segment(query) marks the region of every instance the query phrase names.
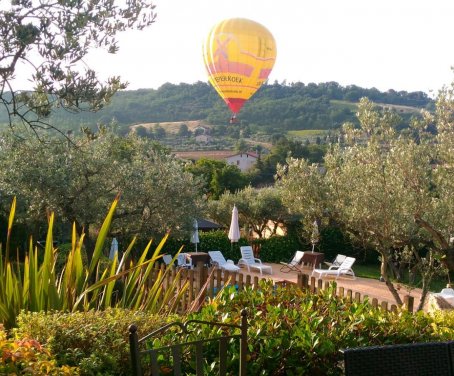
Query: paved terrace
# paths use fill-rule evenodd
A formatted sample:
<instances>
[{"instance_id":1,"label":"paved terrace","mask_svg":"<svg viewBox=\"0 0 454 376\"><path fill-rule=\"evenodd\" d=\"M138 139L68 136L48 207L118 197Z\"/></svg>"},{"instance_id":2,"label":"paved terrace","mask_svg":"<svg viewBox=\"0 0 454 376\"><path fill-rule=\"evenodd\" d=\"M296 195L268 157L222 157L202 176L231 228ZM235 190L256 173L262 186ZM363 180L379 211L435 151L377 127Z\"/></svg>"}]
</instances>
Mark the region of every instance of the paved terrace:
<instances>
[{"instance_id":1,"label":"paved terrace","mask_svg":"<svg viewBox=\"0 0 454 376\"><path fill-rule=\"evenodd\" d=\"M354 279L350 276L340 276L337 280L333 277L326 277L321 279L324 281L336 281L338 287L343 287L346 292L349 289L353 291L353 297L356 292L361 293L361 300L366 294L371 299L376 298L380 301L387 301L389 305L396 304L394 299L384 282L374 279L357 277ZM292 271L285 273L280 271L282 264L263 263L267 265L271 265L273 271L272 275L267 274L263 274L263 277L270 278L277 282L286 281L297 283L298 272ZM416 288L409 291L403 286L398 291L402 299L407 295L414 297L414 309L416 309L419 304L422 291ZM256 276L260 277L260 273L257 271L248 272L246 268L242 267L241 273L246 274L250 274L252 278ZM308 275L310 280L312 269L308 267L304 267L302 270L304 274Z\"/></svg>"}]
</instances>

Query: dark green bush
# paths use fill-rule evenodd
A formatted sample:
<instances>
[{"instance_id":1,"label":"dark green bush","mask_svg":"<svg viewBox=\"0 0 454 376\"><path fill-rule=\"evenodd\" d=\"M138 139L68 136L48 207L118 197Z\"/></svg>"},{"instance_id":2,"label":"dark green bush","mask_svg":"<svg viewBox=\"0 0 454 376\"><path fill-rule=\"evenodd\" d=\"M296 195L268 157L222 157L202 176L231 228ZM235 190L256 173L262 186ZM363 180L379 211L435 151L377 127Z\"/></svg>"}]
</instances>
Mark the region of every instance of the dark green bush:
<instances>
[{"instance_id":1,"label":"dark green bush","mask_svg":"<svg viewBox=\"0 0 454 376\"><path fill-rule=\"evenodd\" d=\"M437 320L423 313L413 314L404 311L392 313L372 308L368 303L351 303L344 299L336 298L332 290L327 290L317 295L306 293L296 288L275 288L269 283L262 283L260 291L246 290L237 293L233 290L224 292L219 301L210 306L205 307L194 318L211 321L226 320L237 322L240 318L240 311L244 308L248 308L249 326L248 336L250 355L248 366L248 374L257 375L342 375L342 370L340 349L350 347L453 339L454 333L454 320Z\"/></svg>"},{"instance_id":2,"label":"dark green bush","mask_svg":"<svg viewBox=\"0 0 454 376\"><path fill-rule=\"evenodd\" d=\"M161 326L169 320L175 319L175 317L165 318L158 315L153 315L144 312L116 309L110 309L102 312L91 311L86 313L22 313L18 318L18 327L15 331L17 336L34 338L47 346L54 355L59 365L78 366L82 375L130 375L129 366L128 326L134 322L139 328L139 337Z\"/></svg>"},{"instance_id":3,"label":"dark green bush","mask_svg":"<svg viewBox=\"0 0 454 376\"><path fill-rule=\"evenodd\" d=\"M287 236L276 236L265 239L254 240L254 243L259 244L260 248L259 258L265 262L269 262L278 263L282 261L286 262L289 261L297 250L303 250L301 245L299 241L295 237Z\"/></svg>"},{"instance_id":4,"label":"dark green bush","mask_svg":"<svg viewBox=\"0 0 454 376\"><path fill-rule=\"evenodd\" d=\"M198 251L209 252L207 251L218 250L222 252L226 259L231 259L237 262L241 257L239 246L248 245L247 239L242 238L236 243L231 243L225 231L217 230L218 231L199 232L199 238L200 242L197 246ZM183 244L184 247L182 252L195 252L195 245L190 242L189 238L184 240L172 239L168 239L164 247L163 252L174 255L180 248Z\"/></svg>"},{"instance_id":5,"label":"dark green bush","mask_svg":"<svg viewBox=\"0 0 454 376\"><path fill-rule=\"evenodd\" d=\"M188 317L193 319L231 323L239 323L241 319L240 311L247 308L249 325L248 336L249 351L248 362L248 375L343 375L340 349L350 347L444 340L454 338L454 312L438 313L433 316L422 313L412 314L405 311L393 313L375 309L366 302L359 303L337 298L331 290L326 290L317 295L304 292L295 287L276 288L269 282L262 282L258 291L249 289L237 292L233 287L225 290L220 297ZM56 357L59 366L71 366L78 365L82 375L130 375L127 333L128 325L134 322L140 328L139 337L176 318L172 317L167 319L138 312L117 309L103 312L36 314L20 314L17 336L35 338L47 346ZM229 350L229 366L234 375L238 365L239 343L231 342ZM181 342L181 334L169 333L156 341L155 345L171 342ZM216 329L205 328L191 334L199 339L211 336ZM208 357L214 359L217 351L217 345L208 345L205 350ZM187 357L184 366L188 373L194 373L194 365ZM213 366L208 362L205 366L207 374L212 374Z\"/></svg>"}]
</instances>

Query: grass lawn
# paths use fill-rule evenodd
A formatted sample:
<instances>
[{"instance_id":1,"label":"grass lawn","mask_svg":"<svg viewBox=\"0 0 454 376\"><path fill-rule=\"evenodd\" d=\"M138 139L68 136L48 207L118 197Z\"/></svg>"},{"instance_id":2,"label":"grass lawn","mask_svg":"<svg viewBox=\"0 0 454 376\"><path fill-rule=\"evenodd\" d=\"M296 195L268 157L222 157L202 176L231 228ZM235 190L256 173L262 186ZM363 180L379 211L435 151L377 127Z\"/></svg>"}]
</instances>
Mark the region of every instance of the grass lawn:
<instances>
[{"instance_id":1,"label":"grass lawn","mask_svg":"<svg viewBox=\"0 0 454 376\"><path fill-rule=\"evenodd\" d=\"M380 278L380 264L356 264L352 267L357 277L369 278L376 279ZM429 290L433 292L438 292L446 286L447 282L447 277L438 276L432 279ZM415 282L413 283L413 287L422 288L422 286L420 278L415 278ZM408 273L405 273L402 283L407 284L408 282ZM394 282L398 283L397 281Z\"/></svg>"}]
</instances>

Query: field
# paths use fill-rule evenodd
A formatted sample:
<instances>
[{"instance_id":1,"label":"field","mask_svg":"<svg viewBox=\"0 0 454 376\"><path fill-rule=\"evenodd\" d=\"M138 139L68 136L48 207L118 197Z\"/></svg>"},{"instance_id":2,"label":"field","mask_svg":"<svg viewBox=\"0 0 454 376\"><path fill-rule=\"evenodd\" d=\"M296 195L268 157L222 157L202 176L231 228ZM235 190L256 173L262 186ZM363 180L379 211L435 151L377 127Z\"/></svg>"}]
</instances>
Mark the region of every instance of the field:
<instances>
[{"instance_id":1,"label":"field","mask_svg":"<svg viewBox=\"0 0 454 376\"><path fill-rule=\"evenodd\" d=\"M288 131L288 134L292 136L303 138L314 138L318 136L323 136L328 132L325 130L291 130L293 131Z\"/></svg>"},{"instance_id":2,"label":"field","mask_svg":"<svg viewBox=\"0 0 454 376\"><path fill-rule=\"evenodd\" d=\"M393 109L397 111L399 113L419 113L421 108L408 106L390 104L374 102L375 104L376 105L385 109ZM358 107L358 103L352 103L347 101L337 100L330 100L331 104L336 104L340 106L346 107L353 111L356 111Z\"/></svg>"},{"instance_id":3,"label":"field","mask_svg":"<svg viewBox=\"0 0 454 376\"><path fill-rule=\"evenodd\" d=\"M137 129L135 128L142 127L148 129L152 129L155 125L159 125L165 129L167 133L177 133L179 130L181 125L186 123L188 130L192 131L196 128L200 126L207 126L205 122L201 120L196 120L194 121L187 121L169 122L165 122L145 123L137 124L130 126L131 131Z\"/></svg>"}]
</instances>

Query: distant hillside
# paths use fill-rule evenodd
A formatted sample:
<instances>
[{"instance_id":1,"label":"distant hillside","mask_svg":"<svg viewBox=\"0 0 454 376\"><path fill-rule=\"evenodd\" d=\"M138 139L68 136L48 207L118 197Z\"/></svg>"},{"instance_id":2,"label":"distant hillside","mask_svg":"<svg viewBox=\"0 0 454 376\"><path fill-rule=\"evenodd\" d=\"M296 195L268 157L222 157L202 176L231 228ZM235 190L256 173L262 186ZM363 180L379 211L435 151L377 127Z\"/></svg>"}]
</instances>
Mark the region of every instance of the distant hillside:
<instances>
[{"instance_id":1,"label":"distant hillside","mask_svg":"<svg viewBox=\"0 0 454 376\"><path fill-rule=\"evenodd\" d=\"M355 121L356 104L360 98L365 96L384 107L393 107L404 119L402 124L403 128L411 116L418 113L421 108L433 109L433 102L425 92L410 92L390 90L382 92L374 88L366 89L353 85L344 87L335 82L316 84L312 83L306 84L300 82L288 84L275 83L265 85L245 104L238 117L242 125L249 125L262 129L267 133L314 129L335 129L346 121ZM227 125L231 115L226 105L211 86L203 81L192 84L165 84L158 89L145 89L130 91L122 91L115 96L110 104L97 113L84 112L77 114L72 114L59 110L52 116L51 123L62 130L71 129L76 130L83 126L95 128L97 124L108 124L114 122L118 125L119 132L127 133L132 125L152 123L175 123L177 127L183 122L188 125L193 121L213 125ZM0 122L6 122L5 114L0 112Z\"/></svg>"},{"instance_id":2,"label":"distant hillside","mask_svg":"<svg viewBox=\"0 0 454 376\"><path fill-rule=\"evenodd\" d=\"M177 133L179 130L181 125L184 124L187 126L189 131L194 131L197 127L201 126L206 125L205 121L196 120L194 121L189 121L167 122L142 123L129 126L129 128L134 131L140 127L147 129L153 129L154 126L158 125L165 128L166 132L171 133Z\"/></svg>"}]
</instances>

